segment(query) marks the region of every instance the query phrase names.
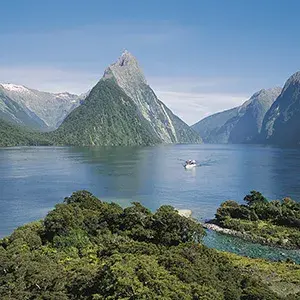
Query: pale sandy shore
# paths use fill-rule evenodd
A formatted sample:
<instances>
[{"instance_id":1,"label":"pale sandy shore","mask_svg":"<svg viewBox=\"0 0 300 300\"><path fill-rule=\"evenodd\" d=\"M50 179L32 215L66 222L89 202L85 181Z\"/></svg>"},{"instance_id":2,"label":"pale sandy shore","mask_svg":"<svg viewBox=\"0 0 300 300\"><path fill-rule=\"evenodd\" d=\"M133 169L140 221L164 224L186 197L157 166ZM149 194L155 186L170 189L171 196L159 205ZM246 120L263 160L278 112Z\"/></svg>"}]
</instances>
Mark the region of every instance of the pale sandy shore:
<instances>
[{"instance_id":1,"label":"pale sandy shore","mask_svg":"<svg viewBox=\"0 0 300 300\"><path fill-rule=\"evenodd\" d=\"M188 218L191 217L192 213L192 211L188 209L179 209L177 210L179 215L183 216Z\"/></svg>"}]
</instances>

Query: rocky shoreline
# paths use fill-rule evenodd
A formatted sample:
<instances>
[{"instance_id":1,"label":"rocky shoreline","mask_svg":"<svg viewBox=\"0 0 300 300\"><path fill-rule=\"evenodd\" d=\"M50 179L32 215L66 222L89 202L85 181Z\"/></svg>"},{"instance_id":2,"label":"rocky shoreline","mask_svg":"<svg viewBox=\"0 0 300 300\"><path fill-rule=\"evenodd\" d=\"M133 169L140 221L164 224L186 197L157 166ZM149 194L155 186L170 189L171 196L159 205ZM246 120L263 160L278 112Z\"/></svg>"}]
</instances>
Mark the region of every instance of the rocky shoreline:
<instances>
[{"instance_id":1,"label":"rocky shoreline","mask_svg":"<svg viewBox=\"0 0 300 300\"><path fill-rule=\"evenodd\" d=\"M251 242L253 243L257 243L274 247L291 250L299 250L299 249L288 244L288 239L286 239L286 243L284 245L275 243L265 238L257 236L252 236L252 235L245 232L242 232L226 228L224 228L214 223L213 224L213 220L211 220L201 224L206 229L212 230L220 233L235 236Z\"/></svg>"},{"instance_id":2,"label":"rocky shoreline","mask_svg":"<svg viewBox=\"0 0 300 300\"><path fill-rule=\"evenodd\" d=\"M253 243L258 243L262 245L266 245L279 248L290 250L300 250L300 249L289 244L289 240L288 239L284 240L285 244L279 244L265 238L258 236L254 236L246 232L237 231L232 229L222 227L214 223L216 221L214 220L210 220L200 224L206 229L216 231L216 232L228 235L234 236ZM192 218L192 210L186 209L177 209L179 215L183 216L187 218ZM195 219L193 219L197 222L200 222Z\"/></svg>"},{"instance_id":3,"label":"rocky shoreline","mask_svg":"<svg viewBox=\"0 0 300 300\"><path fill-rule=\"evenodd\" d=\"M191 218L192 212L190 209L177 209L179 215L182 216L186 217L187 218Z\"/></svg>"}]
</instances>

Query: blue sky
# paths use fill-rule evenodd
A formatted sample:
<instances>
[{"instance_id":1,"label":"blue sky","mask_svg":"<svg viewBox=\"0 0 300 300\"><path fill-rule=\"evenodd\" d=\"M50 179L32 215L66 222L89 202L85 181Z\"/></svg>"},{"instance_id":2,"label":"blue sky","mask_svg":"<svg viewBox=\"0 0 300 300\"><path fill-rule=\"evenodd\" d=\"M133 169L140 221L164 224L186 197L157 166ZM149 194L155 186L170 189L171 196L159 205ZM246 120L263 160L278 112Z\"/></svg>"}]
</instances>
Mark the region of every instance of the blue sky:
<instances>
[{"instance_id":1,"label":"blue sky","mask_svg":"<svg viewBox=\"0 0 300 300\"><path fill-rule=\"evenodd\" d=\"M123 49L127 49L137 57L151 86L164 103L188 123L192 124L205 116L240 104L259 89L283 85L287 78L293 73L300 70L300 57L299 20L300 2L295 0L226 0L202 0L171 1L167 0L135 1L54 0L50 1L32 0L2 0L0 19L0 82L10 82L48 91L68 91L76 93L84 92L89 89L101 78L105 68L119 57Z\"/></svg>"}]
</instances>

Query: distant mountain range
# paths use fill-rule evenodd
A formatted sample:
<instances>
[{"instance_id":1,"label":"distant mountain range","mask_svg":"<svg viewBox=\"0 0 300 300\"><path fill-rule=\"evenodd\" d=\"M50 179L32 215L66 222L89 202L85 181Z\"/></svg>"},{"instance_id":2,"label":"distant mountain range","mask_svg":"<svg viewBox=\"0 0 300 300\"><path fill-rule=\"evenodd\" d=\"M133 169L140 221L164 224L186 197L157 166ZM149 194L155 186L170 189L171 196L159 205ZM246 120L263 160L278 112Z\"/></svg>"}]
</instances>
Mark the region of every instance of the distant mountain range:
<instances>
[{"instance_id":1,"label":"distant mountain range","mask_svg":"<svg viewBox=\"0 0 300 300\"><path fill-rule=\"evenodd\" d=\"M268 90L263 89L256 93L248 100L238 107L215 114L203 119L192 126L192 128L200 134L206 143L250 143L256 141L261 131L263 120L267 112L273 103L280 94L281 92L281 88L266 89Z\"/></svg>"},{"instance_id":2,"label":"distant mountain range","mask_svg":"<svg viewBox=\"0 0 300 300\"><path fill-rule=\"evenodd\" d=\"M148 145L160 143L202 143L201 137L161 102L147 83L137 61L133 55L126 50L116 63L112 64L105 70L103 78L98 82L94 88L85 95L79 96L66 93L57 94L42 92L18 85L8 84L0 84L0 118L11 123L43 131L48 131L59 128L43 135L35 135L33 140L38 144L42 143L46 140L58 145ZM0 124L0 132L2 127L8 126L6 122ZM10 131L17 127L11 126ZM20 132L25 132L24 127ZM9 144L14 144L12 139Z\"/></svg>"},{"instance_id":3,"label":"distant mountain range","mask_svg":"<svg viewBox=\"0 0 300 300\"><path fill-rule=\"evenodd\" d=\"M73 111L69 115L55 133L55 143L71 145L145 145L160 143L201 143L201 137L179 118L172 113L157 97L149 85L148 85L144 76L135 57L126 50L119 59L105 70L103 77L91 91L89 95L85 100L83 104Z\"/></svg>"},{"instance_id":4,"label":"distant mountain range","mask_svg":"<svg viewBox=\"0 0 300 300\"><path fill-rule=\"evenodd\" d=\"M15 124L27 126L31 128L48 131L56 129L61 124L64 119L74 108L78 107L85 96L80 96L67 93L53 93L43 92L25 87L26 86L11 84L0 84L0 117Z\"/></svg>"},{"instance_id":5,"label":"distant mountain range","mask_svg":"<svg viewBox=\"0 0 300 300\"><path fill-rule=\"evenodd\" d=\"M242 106L212 115L194 124L192 128L200 134L206 143L253 143L268 144L286 146L300 146L300 137L299 133L300 125L300 71L290 77L286 82L283 89L277 88L262 90L256 93L247 101Z\"/></svg>"},{"instance_id":6,"label":"distant mountain range","mask_svg":"<svg viewBox=\"0 0 300 300\"><path fill-rule=\"evenodd\" d=\"M263 123L261 134L259 138L259 142L271 144L290 146L299 146L300 142L300 137L299 133L300 129L300 72L297 72L290 77L285 84L281 93L266 114Z\"/></svg>"},{"instance_id":7,"label":"distant mountain range","mask_svg":"<svg viewBox=\"0 0 300 300\"><path fill-rule=\"evenodd\" d=\"M256 143L295 146L299 146L300 140L298 133L300 126L300 72L296 73L289 78L282 89L278 87L260 90L240 106L214 114L199 121L191 127L186 124L158 99L154 92L148 84L142 71L135 57L126 50L118 60L106 69L102 78L91 90L84 94L78 95L67 93L50 93L38 91L21 85L9 84L0 84L0 146L15 145L47 144L62 145L102 145L106 146L127 145L150 145L160 143L201 143L203 138L204 143ZM39 133L32 130L37 130L44 133Z\"/></svg>"}]
</instances>

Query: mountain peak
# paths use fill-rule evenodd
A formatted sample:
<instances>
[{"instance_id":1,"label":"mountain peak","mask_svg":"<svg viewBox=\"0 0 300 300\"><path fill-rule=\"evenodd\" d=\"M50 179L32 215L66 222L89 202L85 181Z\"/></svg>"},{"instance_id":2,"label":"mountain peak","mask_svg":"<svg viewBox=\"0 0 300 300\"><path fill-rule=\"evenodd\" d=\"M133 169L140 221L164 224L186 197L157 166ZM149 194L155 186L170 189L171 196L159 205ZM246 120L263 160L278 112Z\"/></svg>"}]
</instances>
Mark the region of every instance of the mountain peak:
<instances>
[{"instance_id":1,"label":"mountain peak","mask_svg":"<svg viewBox=\"0 0 300 300\"><path fill-rule=\"evenodd\" d=\"M269 97L274 98L274 102L277 97L278 97L281 92L282 89L279 87L273 87L275 88L262 89L252 95L250 99L258 98L262 98Z\"/></svg>"},{"instance_id":2,"label":"mountain peak","mask_svg":"<svg viewBox=\"0 0 300 300\"><path fill-rule=\"evenodd\" d=\"M123 52L116 62L112 64L105 70L104 74L103 79L115 78L120 86L124 85L126 83L125 82L129 83L134 83L134 82L139 84L142 83L146 84L146 80L137 60L128 50L124 50Z\"/></svg>"},{"instance_id":3,"label":"mountain peak","mask_svg":"<svg viewBox=\"0 0 300 300\"><path fill-rule=\"evenodd\" d=\"M122 66L126 65L132 61L135 61L137 64L137 59L127 50L125 49L122 53L118 60L119 65Z\"/></svg>"},{"instance_id":4,"label":"mountain peak","mask_svg":"<svg viewBox=\"0 0 300 300\"><path fill-rule=\"evenodd\" d=\"M284 91L292 84L300 84L300 71L297 72L290 76L288 80L286 82L284 86L283 91Z\"/></svg>"},{"instance_id":5,"label":"mountain peak","mask_svg":"<svg viewBox=\"0 0 300 300\"><path fill-rule=\"evenodd\" d=\"M22 85L18 85L10 83L2 83L4 84L0 84L5 90L12 92L29 92L29 89Z\"/></svg>"}]
</instances>

